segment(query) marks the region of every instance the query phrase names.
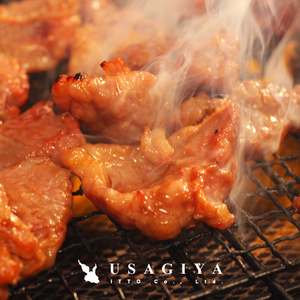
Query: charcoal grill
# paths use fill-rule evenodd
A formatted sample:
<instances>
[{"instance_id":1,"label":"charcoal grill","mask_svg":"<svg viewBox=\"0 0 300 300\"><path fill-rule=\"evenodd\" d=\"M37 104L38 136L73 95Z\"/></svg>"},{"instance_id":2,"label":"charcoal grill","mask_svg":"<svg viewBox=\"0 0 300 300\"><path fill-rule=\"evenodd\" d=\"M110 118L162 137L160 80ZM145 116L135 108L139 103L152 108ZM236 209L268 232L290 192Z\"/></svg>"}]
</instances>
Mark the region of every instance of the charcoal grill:
<instances>
[{"instance_id":1,"label":"charcoal grill","mask_svg":"<svg viewBox=\"0 0 300 300\"><path fill-rule=\"evenodd\" d=\"M58 253L54 267L18 284L10 287L10 300L59 300L130 299L147 299L151 300L174 299L188 300L199 299L300 299L300 217L294 213L291 204L294 197L299 195L300 174L294 166L300 165L300 137L289 136L297 146L287 155L275 154L269 157L245 165L243 171L252 190L240 192L227 199L227 204L238 220L229 230L217 230L202 224L190 230L184 230L177 239L169 241L160 241L146 238L137 231L126 231L117 222L98 211L92 212L72 219L69 224L66 240ZM50 90L56 74L65 73L66 63L52 73L30 74L31 88L29 100L24 110L39 100L50 98ZM97 274L100 280L98 284L86 282L77 259L91 268L97 263ZM135 264L135 274L128 274L128 264ZM172 270L172 274L165 274L162 270L164 263L169 265L166 273ZM150 265L155 274L145 273ZM115 273L118 269L118 274L112 274L110 267L113 263ZM195 264L199 264L202 268L200 273Z\"/></svg>"},{"instance_id":2,"label":"charcoal grill","mask_svg":"<svg viewBox=\"0 0 300 300\"><path fill-rule=\"evenodd\" d=\"M148 299L152 300L167 299L295 299L300 296L300 217L293 212L291 204L294 197L299 195L300 177L294 167L300 164L300 154L296 151L285 156L276 153L270 158L265 158L244 166L244 173L251 182L251 190L227 199L227 203L239 220L229 230L217 230L202 224L191 230L184 231L177 239L169 241L160 241L146 238L137 231L126 231L114 220L97 211L75 218L70 221L66 240L59 252L54 267L11 288L11 299L21 300L56 299L90 300L97 299ZM77 259L91 267L97 264L97 274L100 280L98 284L86 282ZM292 139L299 149L300 143L299 138L291 136L287 139ZM133 270L128 268L128 264L135 264L135 274L127 274ZM258 209L252 209L256 200L259 204ZM168 269L162 272L163 264L168 264ZM201 275L195 264L201 265ZM149 264L155 274L150 274ZM240 206L242 202L252 204ZM112 263L114 268L112 274L111 267Z\"/></svg>"}]
</instances>

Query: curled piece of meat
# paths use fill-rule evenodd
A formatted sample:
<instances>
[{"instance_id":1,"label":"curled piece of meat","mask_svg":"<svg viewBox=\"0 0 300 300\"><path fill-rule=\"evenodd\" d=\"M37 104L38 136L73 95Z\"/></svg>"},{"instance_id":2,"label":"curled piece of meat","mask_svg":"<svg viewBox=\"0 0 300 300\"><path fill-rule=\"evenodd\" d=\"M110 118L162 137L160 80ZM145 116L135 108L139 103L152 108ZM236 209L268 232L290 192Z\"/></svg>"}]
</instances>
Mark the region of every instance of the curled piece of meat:
<instances>
[{"instance_id":1,"label":"curled piece of meat","mask_svg":"<svg viewBox=\"0 0 300 300\"><path fill-rule=\"evenodd\" d=\"M61 116L55 115L52 109L53 103L49 101L41 101L16 118L8 121L0 126L0 170L7 168L23 161L26 157L40 155L47 155L54 163L59 163L58 158L58 153L61 147L74 147L79 146L85 143L85 139L80 130L78 122L68 113Z\"/></svg>"},{"instance_id":2,"label":"curled piece of meat","mask_svg":"<svg viewBox=\"0 0 300 300\"><path fill-rule=\"evenodd\" d=\"M19 63L15 58L6 56L2 53L0 53L0 63L1 67L0 74L0 124L8 119L16 117L20 111L19 107L23 106L26 102L28 97L29 89L29 79L26 70L21 67Z\"/></svg>"},{"instance_id":3,"label":"curled piece of meat","mask_svg":"<svg viewBox=\"0 0 300 300\"><path fill-rule=\"evenodd\" d=\"M0 6L0 34L1 38L0 43L0 50L7 55L16 57L20 63L22 67L31 72L47 70L56 66L62 59L66 58L68 45L76 27L80 24L79 7L79 0L24 0Z\"/></svg>"},{"instance_id":4,"label":"curled piece of meat","mask_svg":"<svg viewBox=\"0 0 300 300\"><path fill-rule=\"evenodd\" d=\"M145 156L152 164L157 165L165 164L169 162L174 154L174 150L166 138L166 130L159 128L154 128L151 133L149 128L145 126L144 132L141 139L141 147L142 151Z\"/></svg>"},{"instance_id":5,"label":"curled piece of meat","mask_svg":"<svg viewBox=\"0 0 300 300\"><path fill-rule=\"evenodd\" d=\"M115 60L107 62L105 61L101 63L101 66L104 71L107 75L112 76L121 74L125 74L131 72L131 69L127 66L124 63L120 58L116 58Z\"/></svg>"},{"instance_id":6,"label":"curled piece of meat","mask_svg":"<svg viewBox=\"0 0 300 300\"><path fill-rule=\"evenodd\" d=\"M180 233L182 228L190 228L201 222L220 229L228 228L234 223L234 217L228 210L227 206L223 203L235 182L237 163L236 155L239 130L239 116L236 104L227 101L199 125L184 127L172 135L165 141L174 151L170 159L165 163L158 166L147 159L147 154L141 146L125 146L106 144L86 144L82 147L71 149L62 149L59 155L62 165L70 169L81 178L84 192L97 208L116 219L126 229L140 229L143 234L158 239L173 239Z\"/></svg>"},{"instance_id":7,"label":"curled piece of meat","mask_svg":"<svg viewBox=\"0 0 300 300\"><path fill-rule=\"evenodd\" d=\"M133 71L129 72L130 69L124 66L122 60L117 59L108 63L102 63L103 68L112 75L95 76L89 77L82 73L78 73L73 77L65 75L59 76L52 87L52 97L58 108L63 112L69 111L79 122L83 130L87 133L103 136L117 143L126 144L133 143L140 140L145 125L152 129L155 126L162 127L166 127L168 121L164 116L169 114L172 110L173 105L166 95L167 87L172 83L168 76L160 77L163 81L164 88L162 89L162 81L157 85L157 77L145 71Z\"/></svg>"},{"instance_id":8,"label":"curled piece of meat","mask_svg":"<svg viewBox=\"0 0 300 300\"><path fill-rule=\"evenodd\" d=\"M52 162L46 157L33 157L25 160L16 166L0 171L0 283L0 299L5 299L4 296L1 298L1 292L6 290L5 284L14 284L30 276L36 275L39 272L50 267L54 264L57 252L61 246L65 236L67 225L71 218L72 214L72 185L69 179L70 175L70 171L62 168Z\"/></svg>"},{"instance_id":9,"label":"curled piece of meat","mask_svg":"<svg viewBox=\"0 0 300 300\"><path fill-rule=\"evenodd\" d=\"M222 99L218 98L211 99L206 93L201 93L196 96L188 99L180 104L177 108L177 110L174 115L173 126L176 127L196 125L202 122L204 118L205 118L214 112L217 107L222 105L223 101Z\"/></svg>"}]
</instances>

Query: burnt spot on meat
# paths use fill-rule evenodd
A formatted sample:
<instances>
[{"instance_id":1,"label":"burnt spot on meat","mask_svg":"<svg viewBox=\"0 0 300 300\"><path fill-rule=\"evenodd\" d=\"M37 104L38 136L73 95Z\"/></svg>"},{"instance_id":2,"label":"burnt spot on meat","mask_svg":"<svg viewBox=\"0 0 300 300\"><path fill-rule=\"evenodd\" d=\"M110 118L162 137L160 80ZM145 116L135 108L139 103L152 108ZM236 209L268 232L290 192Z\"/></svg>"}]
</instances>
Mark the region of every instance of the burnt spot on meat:
<instances>
[{"instance_id":1,"label":"burnt spot on meat","mask_svg":"<svg viewBox=\"0 0 300 300\"><path fill-rule=\"evenodd\" d=\"M74 79L80 80L85 79L85 74L81 72L80 72L76 74L75 73Z\"/></svg>"},{"instance_id":2,"label":"burnt spot on meat","mask_svg":"<svg viewBox=\"0 0 300 300\"><path fill-rule=\"evenodd\" d=\"M216 129L215 132L216 135L219 131L219 129Z\"/></svg>"},{"instance_id":3,"label":"burnt spot on meat","mask_svg":"<svg viewBox=\"0 0 300 300\"><path fill-rule=\"evenodd\" d=\"M59 81L61 80L59 79L63 76L62 75L58 75L55 80L55 83Z\"/></svg>"}]
</instances>

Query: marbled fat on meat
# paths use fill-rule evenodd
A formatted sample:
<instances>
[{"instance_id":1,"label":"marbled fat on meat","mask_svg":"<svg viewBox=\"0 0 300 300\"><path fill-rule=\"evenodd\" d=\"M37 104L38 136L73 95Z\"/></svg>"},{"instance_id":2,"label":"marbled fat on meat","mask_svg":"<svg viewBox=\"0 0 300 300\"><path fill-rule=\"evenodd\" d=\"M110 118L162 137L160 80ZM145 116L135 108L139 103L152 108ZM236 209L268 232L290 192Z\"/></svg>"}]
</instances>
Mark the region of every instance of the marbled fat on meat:
<instances>
[{"instance_id":1,"label":"marbled fat on meat","mask_svg":"<svg viewBox=\"0 0 300 300\"><path fill-rule=\"evenodd\" d=\"M76 27L80 24L79 7L79 0L23 0L14 2L4 5L0 5L0 21L1 25L0 30L0 50L7 55L16 57L20 62L21 66L30 72L44 71L54 67L63 59L67 57L67 50Z\"/></svg>"},{"instance_id":2,"label":"marbled fat on meat","mask_svg":"<svg viewBox=\"0 0 300 300\"><path fill-rule=\"evenodd\" d=\"M140 229L144 235L158 239L168 239L175 238L180 232L182 228L192 227L198 223L203 222L216 228L223 229L230 227L234 221L234 217L228 210L227 206L223 203L235 182L237 167L237 143L239 132L239 115L236 105L230 102L226 102L200 124L195 126L183 127L167 139L163 139L162 135L158 133L158 140L149 142L157 152L153 160L148 160L145 154L145 148L138 146L124 146L108 144L100 144L94 145L88 144L72 149L62 149L59 155L62 165L70 169L82 179L82 187L86 195L95 205L98 209L117 219L125 229ZM162 160L154 160L161 155Z\"/></svg>"},{"instance_id":3,"label":"marbled fat on meat","mask_svg":"<svg viewBox=\"0 0 300 300\"><path fill-rule=\"evenodd\" d=\"M43 155L47 156L56 163L59 163L58 158L58 152L61 147L74 147L79 146L85 143L85 139L80 130L78 122L71 115L67 113L61 116L55 115L52 109L53 105L50 101L40 101L18 117L8 121L0 126L0 170L7 168L21 162L25 158L30 156Z\"/></svg>"},{"instance_id":4,"label":"marbled fat on meat","mask_svg":"<svg viewBox=\"0 0 300 300\"><path fill-rule=\"evenodd\" d=\"M70 175L70 171L62 168L52 162L46 157L33 157L25 160L20 164L10 168L0 171L0 283L0 300L1 298L1 289L4 294L6 284L14 284L24 279L52 266L56 258L56 254L64 239L67 226L72 214L72 185L69 179Z\"/></svg>"}]
</instances>

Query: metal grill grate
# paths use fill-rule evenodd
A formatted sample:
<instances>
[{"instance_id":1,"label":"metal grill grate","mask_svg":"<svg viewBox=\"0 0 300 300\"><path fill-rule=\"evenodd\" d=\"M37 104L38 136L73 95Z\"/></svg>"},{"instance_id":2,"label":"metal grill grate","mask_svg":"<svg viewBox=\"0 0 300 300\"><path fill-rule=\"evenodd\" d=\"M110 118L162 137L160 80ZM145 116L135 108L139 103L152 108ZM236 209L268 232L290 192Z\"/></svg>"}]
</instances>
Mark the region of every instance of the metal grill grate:
<instances>
[{"instance_id":1,"label":"metal grill grate","mask_svg":"<svg viewBox=\"0 0 300 300\"><path fill-rule=\"evenodd\" d=\"M249 188L239 193L227 201L238 220L231 229L220 231L201 224L192 230L185 231L174 241L159 241L146 238L137 231L129 232L121 228L118 223L97 211L71 220L66 240L58 254L54 267L15 286L10 287L11 294L9 300L51 300L142 299L158 300L169 299L191 300L196 299L256 299L295 299L300 297L300 217L294 214L291 208L293 197L299 195L300 173L300 142L294 137L289 137L295 146L285 155L278 153L267 159L263 159L246 166L244 171ZM57 69L47 73L30 74L31 87L29 100L23 111L39 100L51 98L51 85L58 74L65 73L67 62L63 62ZM96 284L85 282L83 273L78 263L78 259L91 267L96 263L100 283ZM161 267L165 264L172 264L172 274L164 274ZM119 264L119 274L112 274L110 268L112 263ZM135 275L128 274L129 263L135 264ZM156 274L144 274L149 263ZM200 275L195 263L204 264ZM222 273L213 272L217 264ZM0 4L10 2L9 0L1 0ZM185 263L185 271L181 270Z\"/></svg>"},{"instance_id":2,"label":"metal grill grate","mask_svg":"<svg viewBox=\"0 0 300 300\"><path fill-rule=\"evenodd\" d=\"M86 300L99 299L148 299L152 300L167 299L296 299L300 294L300 218L292 211L291 202L299 193L296 185L300 184L300 178L297 174L300 166L299 140L291 136L285 141L288 154L284 156L279 152L268 159L262 159L244 167L247 180L245 191L228 200L228 204L237 217L237 221L231 229L220 231L201 224L192 230L185 231L174 241L159 241L146 238L137 231L129 232L121 228L118 223L97 211L71 220L65 243L59 252L53 268L38 275L11 288L11 299L74 299ZM100 282L95 284L84 281L84 275L78 263L78 259L91 267L96 263ZM162 269L164 264L173 264L167 271L173 274L163 274ZM130 263L135 265L135 274L128 274ZM115 274L119 265L119 273L114 275L109 267L113 264ZM149 270L149 263L155 274L144 273ZM202 267L201 274L195 265L195 262ZM294 147L289 147L289 143L293 143ZM243 208L238 204L243 203Z\"/></svg>"}]
</instances>

